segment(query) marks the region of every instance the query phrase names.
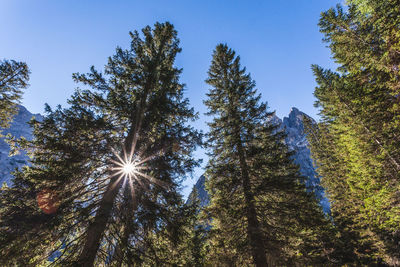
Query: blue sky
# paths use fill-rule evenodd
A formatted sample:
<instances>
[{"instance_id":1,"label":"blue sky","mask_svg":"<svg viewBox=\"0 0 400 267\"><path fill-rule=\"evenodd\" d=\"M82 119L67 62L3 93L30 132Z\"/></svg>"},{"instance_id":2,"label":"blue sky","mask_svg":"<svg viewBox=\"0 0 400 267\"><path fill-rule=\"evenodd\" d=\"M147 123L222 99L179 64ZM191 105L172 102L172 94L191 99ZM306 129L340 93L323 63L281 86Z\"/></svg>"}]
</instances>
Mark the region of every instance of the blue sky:
<instances>
[{"instance_id":1,"label":"blue sky","mask_svg":"<svg viewBox=\"0 0 400 267\"><path fill-rule=\"evenodd\" d=\"M268 101L271 110L276 110L278 117L287 116L293 106L316 118L317 111L313 106L315 81L310 68L311 63L330 68L334 67L329 50L321 40L322 36L317 25L320 13L336 5L341 0L259 0L198 0L153 0L141 1L129 0L98 1L80 0L0 0L0 58L13 59L27 62L31 70L30 86L26 91L22 102L32 113L42 113L46 102L53 107L58 104L64 105L77 85L70 79L73 72L87 72L92 64L101 70L108 57L113 54L116 46L127 48L130 41L128 32L154 23L168 21L176 26L183 50L177 59L176 65L183 68L182 80L187 86L186 93L195 109L201 114L201 118L194 126L206 130L203 103L208 86L204 83L214 47L221 42L226 43L241 56L242 63L251 74L264 101ZM193 180L189 179L184 183L188 187L183 191L186 195L197 176L203 171L198 169ZM201 157L203 153L198 151L197 156Z\"/></svg>"}]
</instances>

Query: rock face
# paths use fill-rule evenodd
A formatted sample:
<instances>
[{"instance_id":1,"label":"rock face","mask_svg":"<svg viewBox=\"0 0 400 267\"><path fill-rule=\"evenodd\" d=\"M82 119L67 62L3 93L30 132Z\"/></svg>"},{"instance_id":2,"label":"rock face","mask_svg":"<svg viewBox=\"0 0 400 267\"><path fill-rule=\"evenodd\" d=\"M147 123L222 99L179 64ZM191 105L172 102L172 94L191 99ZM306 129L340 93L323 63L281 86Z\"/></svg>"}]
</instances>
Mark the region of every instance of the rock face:
<instances>
[{"instance_id":1,"label":"rock face","mask_svg":"<svg viewBox=\"0 0 400 267\"><path fill-rule=\"evenodd\" d=\"M284 117L282 124L285 129L287 136L285 141L288 146L290 150L295 151L293 158L294 162L299 165L301 174L306 177L305 184L308 190L314 192L321 205L323 208L324 212L328 213L330 209L329 206L329 202L324 194L324 189L320 185L320 180L315 170L311 156L310 150L308 146L309 144L306 138L306 135L304 131L304 117L308 117L310 119L314 122L316 122L310 117L296 108L292 108L290 113L288 117Z\"/></svg>"},{"instance_id":2,"label":"rock face","mask_svg":"<svg viewBox=\"0 0 400 267\"><path fill-rule=\"evenodd\" d=\"M20 153L17 155L12 157L8 157L10 149L8 144L3 140L5 139L0 138L0 187L5 182L9 185L11 185L12 179L12 173L15 169L27 164L28 157L25 152ZM10 134L16 137L24 137L29 140L32 138L32 129L28 123L33 116L38 120L42 120L42 116L39 114L33 114L29 112L26 108L22 106L18 106L18 114L14 118L11 124L11 127L2 131L2 134L5 135Z\"/></svg>"},{"instance_id":3,"label":"rock face","mask_svg":"<svg viewBox=\"0 0 400 267\"><path fill-rule=\"evenodd\" d=\"M199 203L201 207L206 206L209 204L209 196L205 188L205 177L206 176L202 175L193 187L196 189L198 198L200 203ZM193 189L188 198L188 203L190 203L192 202L194 197L195 197L194 193L194 189Z\"/></svg>"},{"instance_id":4,"label":"rock face","mask_svg":"<svg viewBox=\"0 0 400 267\"><path fill-rule=\"evenodd\" d=\"M306 177L305 184L308 190L314 192L322 207L325 213L329 213L330 209L329 206L329 202L325 197L323 188L320 185L320 181L313 165L308 144L304 130L304 117L308 117L313 121L310 117L296 108L293 107L288 117L284 117L283 121L276 116L270 119L275 124L279 124L285 129L287 136L285 141L290 150L294 151L293 160L299 165L301 174ZM196 188L201 204L208 204L209 200L204 184L205 180L205 176L201 176L194 187Z\"/></svg>"}]
</instances>

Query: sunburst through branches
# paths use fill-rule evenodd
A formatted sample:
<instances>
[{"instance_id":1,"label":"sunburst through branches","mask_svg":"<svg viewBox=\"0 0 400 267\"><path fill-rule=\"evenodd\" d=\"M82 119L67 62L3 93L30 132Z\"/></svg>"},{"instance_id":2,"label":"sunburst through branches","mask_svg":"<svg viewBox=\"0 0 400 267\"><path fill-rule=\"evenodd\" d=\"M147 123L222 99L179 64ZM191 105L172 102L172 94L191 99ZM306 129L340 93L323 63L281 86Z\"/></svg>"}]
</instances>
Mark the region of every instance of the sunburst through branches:
<instances>
[{"instance_id":1,"label":"sunburst through branches","mask_svg":"<svg viewBox=\"0 0 400 267\"><path fill-rule=\"evenodd\" d=\"M113 169L115 171L114 175L118 175L118 180L123 178L123 188L128 184L131 190L132 196L134 196L135 186L139 186L144 184L144 182L158 185L165 188L167 187L167 184L153 177L145 172L150 169L146 165L150 160L155 158L155 157L159 156L160 152L150 156L143 158L142 152L138 155L134 154L132 148L132 152L128 154L124 149L122 156L113 150L113 152L118 160L112 160L110 161L116 165Z\"/></svg>"}]
</instances>

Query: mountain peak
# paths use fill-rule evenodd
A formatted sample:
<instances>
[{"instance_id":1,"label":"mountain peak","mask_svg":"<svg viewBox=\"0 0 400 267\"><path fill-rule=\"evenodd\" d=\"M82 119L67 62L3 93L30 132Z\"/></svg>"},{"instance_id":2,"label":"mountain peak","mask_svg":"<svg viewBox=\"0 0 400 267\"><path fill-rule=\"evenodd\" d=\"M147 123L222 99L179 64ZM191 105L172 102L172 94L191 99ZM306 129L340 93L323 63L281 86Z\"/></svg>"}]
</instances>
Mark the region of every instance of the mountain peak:
<instances>
[{"instance_id":1,"label":"mountain peak","mask_svg":"<svg viewBox=\"0 0 400 267\"><path fill-rule=\"evenodd\" d=\"M290 114L295 113L296 114L297 113L301 113L303 112L299 111L299 109L295 107L292 107L290 111L290 112L289 117L290 115Z\"/></svg>"},{"instance_id":2,"label":"mountain peak","mask_svg":"<svg viewBox=\"0 0 400 267\"><path fill-rule=\"evenodd\" d=\"M284 125L288 127L294 127L298 128L298 127L302 126L303 117L305 114L295 107L292 107L288 117L284 117L283 120Z\"/></svg>"}]
</instances>

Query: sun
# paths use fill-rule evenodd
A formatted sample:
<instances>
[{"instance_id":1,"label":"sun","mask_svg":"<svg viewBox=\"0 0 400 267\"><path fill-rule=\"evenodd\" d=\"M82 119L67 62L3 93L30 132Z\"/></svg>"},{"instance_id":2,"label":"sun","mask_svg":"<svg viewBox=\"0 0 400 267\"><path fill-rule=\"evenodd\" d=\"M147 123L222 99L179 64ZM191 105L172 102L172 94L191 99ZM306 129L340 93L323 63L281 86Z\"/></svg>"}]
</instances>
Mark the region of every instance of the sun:
<instances>
[{"instance_id":1,"label":"sun","mask_svg":"<svg viewBox=\"0 0 400 267\"><path fill-rule=\"evenodd\" d=\"M140 186L142 187L146 184L153 184L161 187L167 189L169 188L169 184L159 180L149 174L150 170L148 164L148 162L160 155L160 152L146 156L143 155L145 150L140 153L134 153L134 146L129 154L123 149L123 153L118 153L114 150L112 151L117 160L110 159L110 161L114 166L110 168L114 171L114 176L118 176L118 180L123 179L122 187L129 186L133 197L135 193L136 187ZM146 185L144 188L148 188Z\"/></svg>"},{"instance_id":2,"label":"sun","mask_svg":"<svg viewBox=\"0 0 400 267\"><path fill-rule=\"evenodd\" d=\"M136 169L136 165L132 162L126 162L128 163L124 163L122 167L123 173L127 175L132 174L134 173Z\"/></svg>"},{"instance_id":3,"label":"sun","mask_svg":"<svg viewBox=\"0 0 400 267\"><path fill-rule=\"evenodd\" d=\"M124 155L124 157L120 157L116 154L119 160L117 161L113 161L113 163L117 165L114 169L116 172L117 170L116 175L120 175L121 178L125 177L132 178L133 178L142 172L139 171L143 169L142 163L139 159L138 157Z\"/></svg>"}]
</instances>

